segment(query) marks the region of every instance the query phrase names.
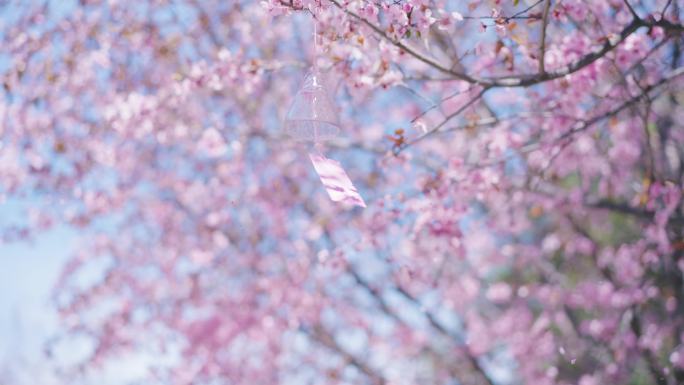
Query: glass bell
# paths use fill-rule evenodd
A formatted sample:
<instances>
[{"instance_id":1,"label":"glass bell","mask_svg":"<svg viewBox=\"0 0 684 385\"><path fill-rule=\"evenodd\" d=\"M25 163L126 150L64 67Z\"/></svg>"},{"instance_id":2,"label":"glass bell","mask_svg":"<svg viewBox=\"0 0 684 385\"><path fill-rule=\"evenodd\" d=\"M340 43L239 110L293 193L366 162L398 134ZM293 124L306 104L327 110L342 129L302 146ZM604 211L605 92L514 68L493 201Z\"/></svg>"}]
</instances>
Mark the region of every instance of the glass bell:
<instances>
[{"instance_id":1,"label":"glass bell","mask_svg":"<svg viewBox=\"0 0 684 385\"><path fill-rule=\"evenodd\" d=\"M320 73L315 69L311 69L307 74L301 87L295 96L293 103L288 112L285 121L285 129L288 134L296 140L318 142L327 140L336 137L340 130L339 119L334 106L324 86L324 82Z\"/></svg>"}]
</instances>

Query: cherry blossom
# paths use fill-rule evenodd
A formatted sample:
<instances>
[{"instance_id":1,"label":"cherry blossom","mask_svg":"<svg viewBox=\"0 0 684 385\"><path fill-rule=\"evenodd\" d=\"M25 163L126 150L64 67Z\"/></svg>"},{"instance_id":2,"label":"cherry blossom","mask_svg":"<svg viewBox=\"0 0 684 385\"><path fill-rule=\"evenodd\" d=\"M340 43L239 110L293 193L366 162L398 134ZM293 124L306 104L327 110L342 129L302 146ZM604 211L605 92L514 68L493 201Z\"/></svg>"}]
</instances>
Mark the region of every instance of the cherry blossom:
<instances>
[{"instance_id":1,"label":"cherry blossom","mask_svg":"<svg viewBox=\"0 0 684 385\"><path fill-rule=\"evenodd\" d=\"M30 198L33 203L22 221L0 226L2 242L29 240L57 225L78 229L82 239L54 290L53 305L59 310L63 331L46 343L47 359L78 338L87 340L87 353L77 362L59 367L66 383L137 353L154 358L142 383L180 384L558 384L675 384L684 383L684 128L681 0L489 0L469 1L421 0L113 1L47 2L38 0L3 4L0 34L0 201ZM325 84L341 115L341 136L325 144L325 155L355 186L343 186L357 206L331 200L307 154L312 149L286 136L282 121L306 72L315 61L326 79Z\"/></svg>"}]
</instances>

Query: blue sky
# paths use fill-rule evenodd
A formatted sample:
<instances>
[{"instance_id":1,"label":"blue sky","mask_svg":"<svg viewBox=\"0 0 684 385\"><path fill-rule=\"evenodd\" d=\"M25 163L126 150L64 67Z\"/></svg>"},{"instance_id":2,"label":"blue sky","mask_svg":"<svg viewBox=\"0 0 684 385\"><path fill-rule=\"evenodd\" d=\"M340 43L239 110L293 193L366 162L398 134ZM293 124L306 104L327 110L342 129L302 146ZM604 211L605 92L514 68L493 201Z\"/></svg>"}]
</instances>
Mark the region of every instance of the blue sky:
<instances>
[{"instance_id":1,"label":"blue sky","mask_svg":"<svg viewBox=\"0 0 684 385\"><path fill-rule=\"evenodd\" d=\"M40 235L32 242L0 243L0 371L9 368L17 375L31 367L41 366L43 343L57 328L57 316L50 302L50 294L63 266L76 242L76 233L65 227L57 227ZM23 220L21 210L31 203L27 201L8 200L0 205L0 225Z\"/></svg>"},{"instance_id":2,"label":"blue sky","mask_svg":"<svg viewBox=\"0 0 684 385\"><path fill-rule=\"evenodd\" d=\"M32 242L0 243L0 382L9 371L10 382L1 385L55 385L65 383L56 377L54 370L57 361L47 360L44 351L45 343L59 331L59 324L55 309L51 302L51 292L65 264L78 244L78 235L74 230L64 226L59 226L41 234ZM139 357L132 356L122 359L96 373L89 373L72 385L84 384L117 385L130 383L144 375L147 362ZM21 210L30 205L30 201L9 200L0 204L0 225L23 220ZM76 340L62 343L56 353L58 362L68 362L83 353L83 346Z\"/></svg>"}]
</instances>

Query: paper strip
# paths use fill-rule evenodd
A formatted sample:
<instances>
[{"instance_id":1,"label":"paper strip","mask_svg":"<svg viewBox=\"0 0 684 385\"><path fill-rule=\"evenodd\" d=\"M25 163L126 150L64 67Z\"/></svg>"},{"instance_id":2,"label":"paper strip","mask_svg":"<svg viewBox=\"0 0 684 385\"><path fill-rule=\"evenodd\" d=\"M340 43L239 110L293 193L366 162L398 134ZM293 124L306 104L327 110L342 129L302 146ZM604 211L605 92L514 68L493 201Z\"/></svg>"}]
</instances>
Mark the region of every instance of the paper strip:
<instances>
[{"instance_id":1,"label":"paper strip","mask_svg":"<svg viewBox=\"0 0 684 385\"><path fill-rule=\"evenodd\" d=\"M363 207L367 206L339 162L320 155L309 153L310 158L316 171L328 194L331 200L335 202L344 202Z\"/></svg>"}]
</instances>

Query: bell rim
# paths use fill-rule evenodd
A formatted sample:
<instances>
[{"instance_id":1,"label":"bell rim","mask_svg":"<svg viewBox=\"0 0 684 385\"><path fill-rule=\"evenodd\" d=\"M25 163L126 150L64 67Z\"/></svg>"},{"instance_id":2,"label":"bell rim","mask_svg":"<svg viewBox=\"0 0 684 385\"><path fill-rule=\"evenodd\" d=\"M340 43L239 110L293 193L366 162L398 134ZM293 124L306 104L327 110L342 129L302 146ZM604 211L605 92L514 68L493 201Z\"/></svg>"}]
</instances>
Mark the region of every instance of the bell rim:
<instances>
[{"instance_id":1,"label":"bell rim","mask_svg":"<svg viewBox=\"0 0 684 385\"><path fill-rule=\"evenodd\" d=\"M334 121L322 119L307 119L293 118L295 119L290 118L286 118L284 121L285 123L298 122L320 122L329 124L337 127L341 127L341 125L339 121Z\"/></svg>"}]
</instances>

